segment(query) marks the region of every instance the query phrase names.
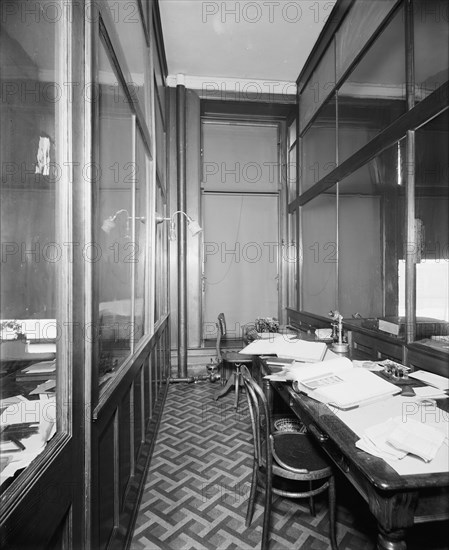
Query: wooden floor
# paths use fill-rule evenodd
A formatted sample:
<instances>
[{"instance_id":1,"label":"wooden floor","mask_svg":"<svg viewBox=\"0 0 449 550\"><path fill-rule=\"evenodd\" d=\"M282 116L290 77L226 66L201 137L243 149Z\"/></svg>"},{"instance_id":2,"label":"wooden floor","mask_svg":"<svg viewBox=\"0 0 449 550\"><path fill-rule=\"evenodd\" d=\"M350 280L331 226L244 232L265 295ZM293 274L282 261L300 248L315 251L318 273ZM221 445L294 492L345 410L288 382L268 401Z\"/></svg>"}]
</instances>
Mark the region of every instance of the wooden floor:
<instances>
[{"instance_id":1,"label":"wooden floor","mask_svg":"<svg viewBox=\"0 0 449 550\"><path fill-rule=\"evenodd\" d=\"M252 526L245 528L245 516L250 483L252 456L252 443L245 395L241 399L239 413L234 412L232 392L215 402L212 396L219 386L206 381L194 384L178 383L170 386L156 444L143 495L131 545L131 550L188 550L260 549L263 510L260 497L257 503ZM275 497L273 508L270 550L325 550L330 548L328 540L328 515L326 498L317 499L317 517L310 517L307 502ZM344 479L337 479L338 520L337 535L340 550L371 550L375 548L376 526L363 500ZM408 545L409 550L448 550L448 523L436 523L411 529Z\"/></svg>"}]
</instances>

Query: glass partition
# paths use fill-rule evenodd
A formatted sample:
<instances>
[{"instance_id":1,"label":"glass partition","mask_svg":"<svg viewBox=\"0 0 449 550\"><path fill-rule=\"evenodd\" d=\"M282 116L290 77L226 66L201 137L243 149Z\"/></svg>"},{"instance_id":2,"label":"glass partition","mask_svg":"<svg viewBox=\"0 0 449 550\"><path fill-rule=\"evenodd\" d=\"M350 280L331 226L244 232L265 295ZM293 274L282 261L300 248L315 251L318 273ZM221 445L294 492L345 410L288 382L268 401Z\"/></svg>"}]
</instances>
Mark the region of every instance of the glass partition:
<instances>
[{"instance_id":1,"label":"glass partition","mask_svg":"<svg viewBox=\"0 0 449 550\"><path fill-rule=\"evenodd\" d=\"M106 4L109 9L110 19L110 23L115 26L118 39L120 42L121 46L129 72L125 77L133 101L138 101L143 112L149 120L150 113L149 110L150 103L149 98L145 95L148 91L149 87L145 85L146 69L148 62L148 53L144 31L144 27L142 24L138 0L129 0L123 1L111 0L107 0Z\"/></svg>"},{"instance_id":2,"label":"glass partition","mask_svg":"<svg viewBox=\"0 0 449 550\"><path fill-rule=\"evenodd\" d=\"M301 212L302 241L300 250L302 298L301 309L305 311L321 315L327 316L329 311L337 308L337 185L304 205Z\"/></svg>"},{"instance_id":3,"label":"glass partition","mask_svg":"<svg viewBox=\"0 0 449 550\"><path fill-rule=\"evenodd\" d=\"M296 198L298 192L297 171L297 151L296 118L289 126L287 133L287 149L288 153L287 174L287 201L290 202Z\"/></svg>"},{"instance_id":4,"label":"glass partition","mask_svg":"<svg viewBox=\"0 0 449 550\"><path fill-rule=\"evenodd\" d=\"M397 263L399 258L403 257L403 229L405 217L404 188L402 177L402 161L404 153L404 143L398 143L384 151L367 164L363 166L341 181L339 185L338 255L338 309L345 318L357 314L365 318L375 318L387 315L398 316L398 303L399 299Z\"/></svg>"},{"instance_id":5,"label":"glass partition","mask_svg":"<svg viewBox=\"0 0 449 550\"><path fill-rule=\"evenodd\" d=\"M139 130L137 128L136 133L136 154L135 177L135 196L134 245L133 263L134 271L134 311L133 330L134 342L135 344L145 335L147 325L146 314L147 309L145 289L148 281L148 260L147 256L148 242L148 190L147 159L145 147Z\"/></svg>"},{"instance_id":6,"label":"glass partition","mask_svg":"<svg viewBox=\"0 0 449 550\"><path fill-rule=\"evenodd\" d=\"M337 79L340 79L364 46L394 6L396 0L370 0L368 1L354 2L352 6L349 14L345 19L336 34L336 73Z\"/></svg>"},{"instance_id":7,"label":"glass partition","mask_svg":"<svg viewBox=\"0 0 449 550\"><path fill-rule=\"evenodd\" d=\"M417 340L449 334L449 178L449 163L447 153L449 149L449 110L445 112L417 130L416 135L415 213L417 238L416 263L416 314L417 318L416 335ZM424 317L428 328L423 329L421 323Z\"/></svg>"},{"instance_id":8,"label":"glass partition","mask_svg":"<svg viewBox=\"0 0 449 550\"><path fill-rule=\"evenodd\" d=\"M298 274L298 210L296 210L288 215L288 240L287 244L284 248L283 257L284 262L286 262L288 275L288 286L287 290L288 294L287 301L288 307L296 309L298 306L297 294Z\"/></svg>"},{"instance_id":9,"label":"glass partition","mask_svg":"<svg viewBox=\"0 0 449 550\"><path fill-rule=\"evenodd\" d=\"M68 366L60 344L68 319L63 316L66 307L61 273L68 260L68 237L65 231L66 218L60 216L68 196L68 183L60 170L66 160L62 155L62 118L64 99L61 95L63 76L57 72L59 54L64 55L63 49L58 46L58 25L43 18L38 20L22 18L24 5L17 4L16 9L3 10L0 25L0 57L2 98L0 104L0 124L2 134L0 144L0 228L1 242L0 289L0 492L4 491L46 448L46 444L56 432L64 429L67 407L67 395L62 395L62 375ZM32 9L46 10L51 2L34 2Z\"/></svg>"},{"instance_id":10,"label":"glass partition","mask_svg":"<svg viewBox=\"0 0 449 550\"><path fill-rule=\"evenodd\" d=\"M406 106L405 39L404 11L401 7L392 19L347 78L338 90L338 160L340 164L372 139L392 122L405 112Z\"/></svg>"},{"instance_id":11,"label":"glass partition","mask_svg":"<svg viewBox=\"0 0 449 550\"><path fill-rule=\"evenodd\" d=\"M102 41L99 51L99 168L98 218L96 227L100 249L99 260L94 264L97 271L97 285L99 300L99 344L100 364L99 371L100 383L104 383L131 353L131 337L133 329L132 276L135 249L133 239L133 187L135 175L135 163L133 148L135 127L132 113L124 91L117 77L105 46Z\"/></svg>"},{"instance_id":12,"label":"glass partition","mask_svg":"<svg viewBox=\"0 0 449 550\"><path fill-rule=\"evenodd\" d=\"M167 223L160 223L156 225L155 246L155 291L154 314L154 320L156 324L167 310L167 256L165 244L166 240ZM156 212L164 217L168 217L162 191L160 185L156 186ZM177 229L179 220L175 220Z\"/></svg>"},{"instance_id":13,"label":"glass partition","mask_svg":"<svg viewBox=\"0 0 449 550\"><path fill-rule=\"evenodd\" d=\"M335 97L332 97L322 108L317 116L302 138L301 143L302 154L301 167L300 192L302 193L311 187L330 172L336 167L336 106Z\"/></svg>"},{"instance_id":14,"label":"glass partition","mask_svg":"<svg viewBox=\"0 0 449 550\"><path fill-rule=\"evenodd\" d=\"M414 0L413 4L414 24L414 39L415 101L420 101L426 97L449 79L449 40L448 7L447 0Z\"/></svg>"},{"instance_id":15,"label":"glass partition","mask_svg":"<svg viewBox=\"0 0 449 550\"><path fill-rule=\"evenodd\" d=\"M299 121L300 130L302 133L316 112L332 92L335 85L335 50L334 41L332 41L322 57L317 67L312 74L305 86L301 92L301 103Z\"/></svg>"}]
</instances>

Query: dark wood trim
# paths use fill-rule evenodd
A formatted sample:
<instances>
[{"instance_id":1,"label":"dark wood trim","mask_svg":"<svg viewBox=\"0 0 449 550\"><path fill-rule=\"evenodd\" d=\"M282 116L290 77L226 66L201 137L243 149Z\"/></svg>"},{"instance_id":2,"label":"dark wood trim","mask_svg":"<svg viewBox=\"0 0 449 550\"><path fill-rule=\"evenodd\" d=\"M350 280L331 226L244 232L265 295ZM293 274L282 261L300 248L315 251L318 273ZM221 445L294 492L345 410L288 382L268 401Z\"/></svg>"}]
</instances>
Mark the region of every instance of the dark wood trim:
<instances>
[{"instance_id":1,"label":"dark wood trim","mask_svg":"<svg viewBox=\"0 0 449 550\"><path fill-rule=\"evenodd\" d=\"M166 79L168 72L168 65L167 67L165 48L162 29L160 11L159 4L159 0L153 0L153 26L155 34L155 41L157 52L161 65L161 69L163 73L164 79Z\"/></svg>"},{"instance_id":2,"label":"dark wood trim","mask_svg":"<svg viewBox=\"0 0 449 550\"><path fill-rule=\"evenodd\" d=\"M415 264L417 256L417 240L415 232L415 170L407 169L405 176L405 208L407 213L405 230L406 234L405 251L404 249L405 261L406 279L405 284L406 322L406 342L410 343L415 340L416 332L416 269ZM406 167L415 167L415 131L408 130L406 140Z\"/></svg>"},{"instance_id":3,"label":"dark wood trim","mask_svg":"<svg viewBox=\"0 0 449 550\"><path fill-rule=\"evenodd\" d=\"M337 0L337 1L322 30L304 66L297 79L298 92L300 93L308 81L329 45L333 39L338 28L344 19L355 0Z\"/></svg>"},{"instance_id":4,"label":"dark wood trim","mask_svg":"<svg viewBox=\"0 0 449 550\"><path fill-rule=\"evenodd\" d=\"M148 23L147 18L145 15L145 10L148 10L148 2L145 0L137 0L138 8L143 27L144 31L145 40L146 42L147 48L150 48L151 37L150 36L150 30L148 26ZM145 3L145 8L144 6Z\"/></svg>"},{"instance_id":5,"label":"dark wood trim","mask_svg":"<svg viewBox=\"0 0 449 550\"><path fill-rule=\"evenodd\" d=\"M221 116L225 118L230 118L236 115L241 121L242 117L257 117L260 121L261 117L286 119L295 115L297 108L295 98L293 98L293 102L284 103L269 101L267 97L265 100L252 101L233 101L213 99L201 99L201 117L213 117L217 118Z\"/></svg>"},{"instance_id":6,"label":"dark wood trim","mask_svg":"<svg viewBox=\"0 0 449 550\"><path fill-rule=\"evenodd\" d=\"M292 308L286 308L287 314L287 323L294 327L304 332L309 332L313 331L317 328L329 328L331 325L331 319L323 316L308 312L303 311L299 311Z\"/></svg>"},{"instance_id":7,"label":"dark wood trim","mask_svg":"<svg viewBox=\"0 0 449 550\"><path fill-rule=\"evenodd\" d=\"M403 138L409 130L414 130L427 122L448 108L449 86L449 81L446 82L426 98L391 124L368 143L301 195L289 204L288 209L290 213L299 206L302 206L340 181L364 165L381 152Z\"/></svg>"}]
</instances>

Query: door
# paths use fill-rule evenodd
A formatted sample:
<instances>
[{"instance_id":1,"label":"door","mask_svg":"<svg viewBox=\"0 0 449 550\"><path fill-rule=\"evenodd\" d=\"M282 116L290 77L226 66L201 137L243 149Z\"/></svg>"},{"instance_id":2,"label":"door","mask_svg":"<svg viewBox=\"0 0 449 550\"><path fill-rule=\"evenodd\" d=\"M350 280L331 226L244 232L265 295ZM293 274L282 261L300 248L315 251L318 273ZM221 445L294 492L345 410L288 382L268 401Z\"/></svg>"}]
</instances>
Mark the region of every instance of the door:
<instances>
[{"instance_id":1,"label":"door","mask_svg":"<svg viewBox=\"0 0 449 550\"><path fill-rule=\"evenodd\" d=\"M202 218L204 231L203 250L203 339L214 338L216 334L215 322L220 311L226 315L228 337L242 337L242 326L260 317L279 317L279 191L280 185L279 138L280 132L278 123L254 120L224 119L217 120L202 118Z\"/></svg>"},{"instance_id":2,"label":"door","mask_svg":"<svg viewBox=\"0 0 449 550\"><path fill-rule=\"evenodd\" d=\"M278 197L271 195L217 194L204 193L203 197L204 245L203 267L204 271L203 286L204 314L203 330L204 338L214 337L216 317L222 311L226 318L228 337L240 337L242 333L242 326L260 317L278 317Z\"/></svg>"}]
</instances>

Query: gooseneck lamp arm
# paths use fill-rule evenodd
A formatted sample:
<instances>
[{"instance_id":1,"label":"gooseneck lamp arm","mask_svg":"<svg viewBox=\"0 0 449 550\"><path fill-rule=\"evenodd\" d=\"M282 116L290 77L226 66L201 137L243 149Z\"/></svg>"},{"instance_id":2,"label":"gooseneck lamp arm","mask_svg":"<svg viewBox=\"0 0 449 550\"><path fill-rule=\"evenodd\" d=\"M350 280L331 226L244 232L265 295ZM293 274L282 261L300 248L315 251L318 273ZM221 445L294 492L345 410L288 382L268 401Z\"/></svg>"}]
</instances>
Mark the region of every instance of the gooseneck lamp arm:
<instances>
[{"instance_id":1,"label":"gooseneck lamp arm","mask_svg":"<svg viewBox=\"0 0 449 550\"><path fill-rule=\"evenodd\" d=\"M174 240L176 237L175 218L177 214L181 214L185 216L188 224L188 228L193 237L203 230L195 220L194 220L183 211L179 210L173 213L170 217L164 217L160 215L156 215L156 223L161 223L165 221L170 221L170 232L169 236L170 240Z\"/></svg>"},{"instance_id":2,"label":"gooseneck lamp arm","mask_svg":"<svg viewBox=\"0 0 449 550\"><path fill-rule=\"evenodd\" d=\"M122 214L126 214L126 233L129 233L129 220L137 220L143 223L147 222L145 217L136 217L130 216L128 209L121 209L116 211L114 215L110 216L103 221L101 229L106 233L110 233L116 226L116 221L118 217Z\"/></svg>"}]
</instances>

